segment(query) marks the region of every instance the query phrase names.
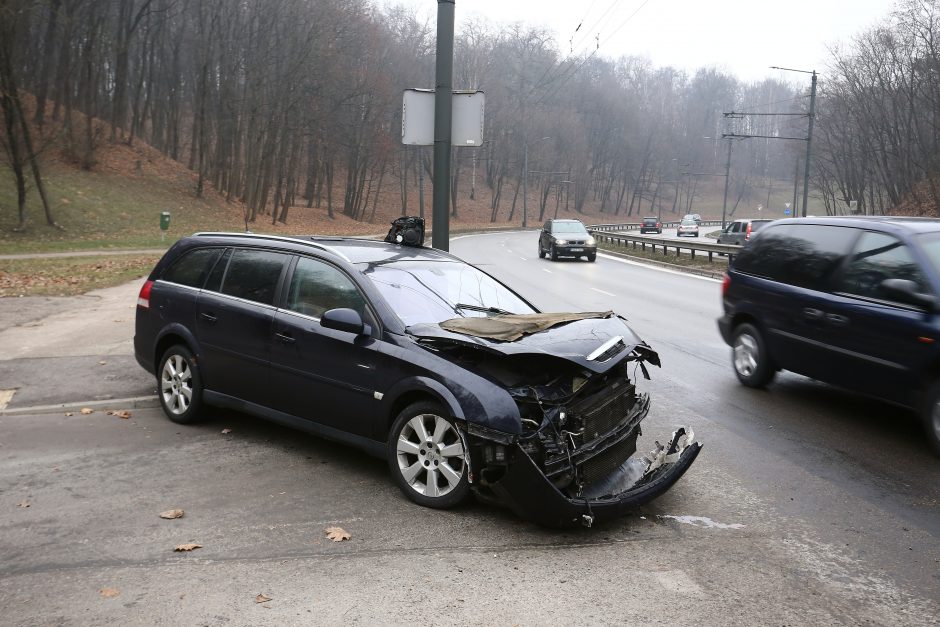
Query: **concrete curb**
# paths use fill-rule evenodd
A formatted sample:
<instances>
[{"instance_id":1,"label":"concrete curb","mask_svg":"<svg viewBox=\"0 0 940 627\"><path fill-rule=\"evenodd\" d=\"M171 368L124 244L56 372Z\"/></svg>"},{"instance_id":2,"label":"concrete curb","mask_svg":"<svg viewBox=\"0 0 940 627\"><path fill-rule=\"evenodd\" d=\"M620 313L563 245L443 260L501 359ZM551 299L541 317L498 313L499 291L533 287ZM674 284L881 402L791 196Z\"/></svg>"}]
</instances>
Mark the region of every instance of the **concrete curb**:
<instances>
[{"instance_id":1,"label":"concrete curb","mask_svg":"<svg viewBox=\"0 0 940 627\"><path fill-rule=\"evenodd\" d=\"M149 396L76 402L28 407L7 408L0 411L0 416L11 416L37 414L48 414L70 412L79 412L83 408L89 408L97 410L114 409L135 409L159 407L159 399L155 396Z\"/></svg>"}]
</instances>

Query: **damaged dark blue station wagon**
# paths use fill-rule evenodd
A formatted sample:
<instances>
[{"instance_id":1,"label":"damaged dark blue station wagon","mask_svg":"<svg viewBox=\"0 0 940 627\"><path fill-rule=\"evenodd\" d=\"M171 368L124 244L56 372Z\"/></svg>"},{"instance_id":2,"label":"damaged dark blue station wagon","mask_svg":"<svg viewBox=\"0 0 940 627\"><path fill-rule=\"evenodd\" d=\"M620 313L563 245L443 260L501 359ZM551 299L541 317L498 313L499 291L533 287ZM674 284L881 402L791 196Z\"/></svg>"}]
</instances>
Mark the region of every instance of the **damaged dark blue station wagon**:
<instances>
[{"instance_id":1,"label":"damaged dark blue station wagon","mask_svg":"<svg viewBox=\"0 0 940 627\"><path fill-rule=\"evenodd\" d=\"M649 395L638 392L629 374L659 365L659 356L613 312L565 314L542 313L495 278L447 253L424 247L347 238L298 238L202 232L179 241L161 259L142 288L138 301L134 343L137 361L156 377L160 401L169 419L185 424L197 419L206 404L235 409L355 446L386 459L397 484L408 498L422 506L452 508L473 492L479 499L507 506L526 519L550 526L585 524L618 516L666 492L692 464L701 447L689 429L681 427L645 455L636 454L640 423L650 411Z\"/></svg>"}]
</instances>

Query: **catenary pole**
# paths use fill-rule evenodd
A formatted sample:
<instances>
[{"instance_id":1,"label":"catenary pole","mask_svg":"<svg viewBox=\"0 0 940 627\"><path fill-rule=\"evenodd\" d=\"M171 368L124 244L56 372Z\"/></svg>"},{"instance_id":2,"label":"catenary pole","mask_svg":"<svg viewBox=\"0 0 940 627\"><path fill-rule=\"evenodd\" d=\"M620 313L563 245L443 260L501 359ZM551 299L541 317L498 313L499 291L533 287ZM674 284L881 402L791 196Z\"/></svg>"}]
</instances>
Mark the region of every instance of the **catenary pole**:
<instances>
[{"instance_id":1,"label":"catenary pole","mask_svg":"<svg viewBox=\"0 0 940 627\"><path fill-rule=\"evenodd\" d=\"M452 122L452 89L455 0L438 0L435 96L433 193L432 246L440 250L449 251L449 212Z\"/></svg>"},{"instance_id":2,"label":"catenary pole","mask_svg":"<svg viewBox=\"0 0 940 627\"><path fill-rule=\"evenodd\" d=\"M810 169L811 147L815 115L815 103L817 87L817 75L815 71L812 71L811 96L809 116L804 175L804 183L802 209L802 217L807 217L808 191Z\"/></svg>"}]
</instances>

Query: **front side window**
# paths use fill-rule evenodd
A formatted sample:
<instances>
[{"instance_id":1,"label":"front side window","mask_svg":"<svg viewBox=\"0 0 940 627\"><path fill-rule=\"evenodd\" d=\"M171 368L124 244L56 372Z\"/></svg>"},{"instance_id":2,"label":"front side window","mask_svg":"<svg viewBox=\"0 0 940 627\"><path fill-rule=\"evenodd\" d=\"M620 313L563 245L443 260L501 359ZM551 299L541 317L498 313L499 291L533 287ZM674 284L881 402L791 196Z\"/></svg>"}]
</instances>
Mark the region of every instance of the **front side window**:
<instances>
[{"instance_id":1,"label":"front side window","mask_svg":"<svg viewBox=\"0 0 940 627\"><path fill-rule=\"evenodd\" d=\"M505 313L537 313L534 309L509 289L488 275L468 264L457 262L403 261L391 263L373 265L364 271L405 326L422 323L436 323L457 317L475 317Z\"/></svg>"},{"instance_id":2,"label":"front side window","mask_svg":"<svg viewBox=\"0 0 940 627\"><path fill-rule=\"evenodd\" d=\"M209 271L222 252L222 248L205 248L190 251L177 260L163 275L162 280L197 288L201 288Z\"/></svg>"},{"instance_id":3,"label":"front side window","mask_svg":"<svg viewBox=\"0 0 940 627\"><path fill-rule=\"evenodd\" d=\"M268 305L273 305L278 282L284 266L289 257L285 254L262 250L244 249L237 249L232 254L220 291L224 294Z\"/></svg>"},{"instance_id":4,"label":"front side window","mask_svg":"<svg viewBox=\"0 0 940 627\"><path fill-rule=\"evenodd\" d=\"M320 319L325 311L338 308L348 308L357 311L364 320L368 319L365 299L351 279L339 269L322 261L301 257L292 275L285 309Z\"/></svg>"},{"instance_id":5,"label":"front side window","mask_svg":"<svg viewBox=\"0 0 940 627\"><path fill-rule=\"evenodd\" d=\"M920 292L928 291L922 274L907 246L895 237L884 233L872 232L865 232L860 238L838 282L837 291L880 300L894 300L883 291L880 284L887 279L903 279L915 282L918 286Z\"/></svg>"}]
</instances>

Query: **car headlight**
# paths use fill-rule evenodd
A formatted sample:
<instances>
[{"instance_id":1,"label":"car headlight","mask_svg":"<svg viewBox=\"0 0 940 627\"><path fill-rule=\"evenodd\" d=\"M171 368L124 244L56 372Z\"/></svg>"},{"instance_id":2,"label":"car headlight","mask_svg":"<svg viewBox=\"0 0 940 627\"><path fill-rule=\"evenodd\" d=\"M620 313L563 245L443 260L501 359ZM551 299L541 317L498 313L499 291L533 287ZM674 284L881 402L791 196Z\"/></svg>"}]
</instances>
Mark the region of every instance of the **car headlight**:
<instances>
[{"instance_id":1,"label":"car headlight","mask_svg":"<svg viewBox=\"0 0 940 627\"><path fill-rule=\"evenodd\" d=\"M568 243L568 241L563 239L557 239L555 243L558 245L567 245Z\"/></svg>"},{"instance_id":2,"label":"car headlight","mask_svg":"<svg viewBox=\"0 0 940 627\"><path fill-rule=\"evenodd\" d=\"M589 237L586 241L586 245L591 246L596 245L596 241L593 237Z\"/></svg>"}]
</instances>

